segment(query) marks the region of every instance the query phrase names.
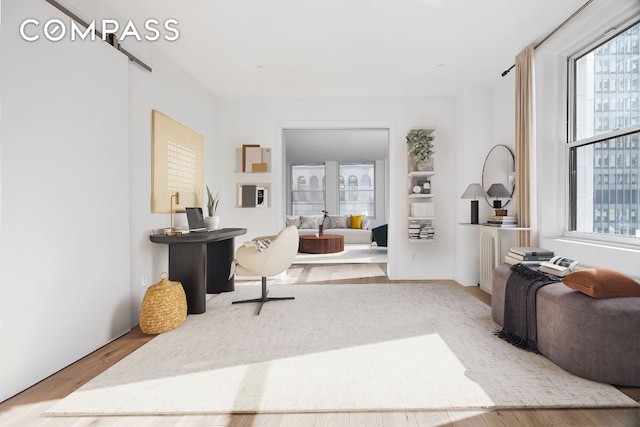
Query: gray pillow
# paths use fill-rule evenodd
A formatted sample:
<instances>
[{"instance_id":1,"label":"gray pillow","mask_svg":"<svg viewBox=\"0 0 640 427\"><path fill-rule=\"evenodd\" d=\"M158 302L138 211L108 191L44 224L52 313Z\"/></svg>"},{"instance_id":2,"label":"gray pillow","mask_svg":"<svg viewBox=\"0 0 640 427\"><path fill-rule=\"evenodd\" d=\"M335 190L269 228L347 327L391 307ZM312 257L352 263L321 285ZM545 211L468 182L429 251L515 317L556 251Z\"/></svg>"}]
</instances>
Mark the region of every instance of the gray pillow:
<instances>
[{"instance_id":1,"label":"gray pillow","mask_svg":"<svg viewBox=\"0 0 640 427\"><path fill-rule=\"evenodd\" d=\"M286 220L286 226L290 226L293 225L298 228L300 228L300 217L298 216L286 216L285 222Z\"/></svg>"},{"instance_id":2,"label":"gray pillow","mask_svg":"<svg viewBox=\"0 0 640 427\"><path fill-rule=\"evenodd\" d=\"M348 223L349 217L347 216L334 216L330 217L330 226L329 228L333 229L344 228L348 228Z\"/></svg>"},{"instance_id":3,"label":"gray pillow","mask_svg":"<svg viewBox=\"0 0 640 427\"><path fill-rule=\"evenodd\" d=\"M323 227L325 230L330 228L331 224L331 220L329 216L325 217L324 217L322 221Z\"/></svg>"},{"instance_id":4,"label":"gray pillow","mask_svg":"<svg viewBox=\"0 0 640 427\"><path fill-rule=\"evenodd\" d=\"M301 229L316 229L318 228L318 224L317 219L315 216L301 216L300 219L300 224L298 228Z\"/></svg>"}]
</instances>

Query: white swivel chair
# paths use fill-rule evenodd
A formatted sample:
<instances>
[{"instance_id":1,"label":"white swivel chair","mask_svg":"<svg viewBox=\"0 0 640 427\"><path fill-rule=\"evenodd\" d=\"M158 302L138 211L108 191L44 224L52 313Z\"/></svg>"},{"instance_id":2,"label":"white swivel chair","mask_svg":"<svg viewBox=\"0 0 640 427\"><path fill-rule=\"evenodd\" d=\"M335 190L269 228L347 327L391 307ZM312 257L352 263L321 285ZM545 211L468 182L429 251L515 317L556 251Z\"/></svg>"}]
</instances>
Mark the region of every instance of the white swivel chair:
<instances>
[{"instance_id":1,"label":"white swivel chair","mask_svg":"<svg viewBox=\"0 0 640 427\"><path fill-rule=\"evenodd\" d=\"M259 237L255 239L250 243L239 247L236 252L236 259L235 274L243 276L261 276L262 280L262 294L260 298L245 300L233 301L233 304L246 303L260 303L257 313L258 316L262 308L263 304L269 301L286 300L291 300L295 297L267 297L268 291L266 287L266 278L272 276L279 274L287 270L292 263L298 251L298 244L299 238L296 226L289 226L280 231L278 235ZM259 241L265 242L270 241L267 247L263 247Z\"/></svg>"}]
</instances>

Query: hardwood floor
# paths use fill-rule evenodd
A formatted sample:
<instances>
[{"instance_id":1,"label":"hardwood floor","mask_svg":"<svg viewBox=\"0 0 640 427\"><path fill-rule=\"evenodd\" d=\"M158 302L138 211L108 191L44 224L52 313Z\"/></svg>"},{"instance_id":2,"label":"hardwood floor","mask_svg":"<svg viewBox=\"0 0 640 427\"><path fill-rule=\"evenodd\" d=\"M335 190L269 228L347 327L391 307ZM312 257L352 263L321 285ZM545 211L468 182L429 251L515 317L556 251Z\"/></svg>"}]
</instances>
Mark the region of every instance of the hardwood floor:
<instances>
[{"instance_id":1,"label":"hardwood floor","mask_svg":"<svg viewBox=\"0 0 640 427\"><path fill-rule=\"evenodd\" d=\"M151 427L173 426L194 427L223 426L279 426L283 427L326 426L461 426L640 426L640 409L570 409L536 410L532 409L469 411L356 412L328 413L238 414L173 416L79 417L47 417L39 415L51 406L55 400L63 398L153 338L145 335L136 327L132 331L14 397L0 404L0 426L77 427L87 426L126 427L140 426ZM416 281L391 281L386 276L386 264L343 264L317 265L293 265L281 283L321 284L336 284L407 283L416 283ZM490 306L491 296L476 287L465 289L466 291ZM640 388L619 388L636 400L640 400ZM422 281L426 283L443 281Z\"/></svg>"}]
</instances>

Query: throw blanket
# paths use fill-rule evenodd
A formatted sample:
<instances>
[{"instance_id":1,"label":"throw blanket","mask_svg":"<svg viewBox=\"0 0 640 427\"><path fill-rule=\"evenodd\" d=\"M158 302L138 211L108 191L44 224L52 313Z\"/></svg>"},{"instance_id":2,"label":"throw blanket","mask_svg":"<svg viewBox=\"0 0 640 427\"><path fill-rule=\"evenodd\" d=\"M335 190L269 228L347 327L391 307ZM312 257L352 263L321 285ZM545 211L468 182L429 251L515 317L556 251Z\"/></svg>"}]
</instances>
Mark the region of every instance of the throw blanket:
<instances>
[{"instance_id":1,"label":"throw blanket","mask_svg":"<svg viewBox=\"0 0 640 427\"><path fill-rule=\"evenodd\" d=\"M497 333L499 337L520 348L537 353L536 293L540 288L551 283L557 282L557 279L532 269L522 264L516 264L511 267L512 272L508 279L505 291L504 312L503 329Z\"/></svg>"}]
</instances>

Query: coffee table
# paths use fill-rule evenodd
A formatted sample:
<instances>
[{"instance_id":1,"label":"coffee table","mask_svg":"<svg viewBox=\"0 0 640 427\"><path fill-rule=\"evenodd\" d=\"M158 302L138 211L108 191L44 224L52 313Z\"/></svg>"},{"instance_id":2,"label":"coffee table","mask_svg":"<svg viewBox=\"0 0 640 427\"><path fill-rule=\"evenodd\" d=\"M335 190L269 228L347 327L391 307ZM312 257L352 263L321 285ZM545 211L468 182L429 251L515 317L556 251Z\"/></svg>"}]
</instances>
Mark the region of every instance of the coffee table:
<instances>
[{"instance_id":1,"label":"coffee table","mask_svg":"<svg viewBox=\"0 0 640 427\"><path fill-rule=\"evenodd\" d=\"M299 247L298 251L302 253L324 254L340 252L344 250L344 236L335 234L324 234L319 236L313 235L303 235L299 236Z\"/></svg>"}]
</instances>

